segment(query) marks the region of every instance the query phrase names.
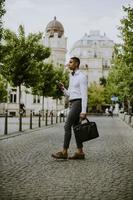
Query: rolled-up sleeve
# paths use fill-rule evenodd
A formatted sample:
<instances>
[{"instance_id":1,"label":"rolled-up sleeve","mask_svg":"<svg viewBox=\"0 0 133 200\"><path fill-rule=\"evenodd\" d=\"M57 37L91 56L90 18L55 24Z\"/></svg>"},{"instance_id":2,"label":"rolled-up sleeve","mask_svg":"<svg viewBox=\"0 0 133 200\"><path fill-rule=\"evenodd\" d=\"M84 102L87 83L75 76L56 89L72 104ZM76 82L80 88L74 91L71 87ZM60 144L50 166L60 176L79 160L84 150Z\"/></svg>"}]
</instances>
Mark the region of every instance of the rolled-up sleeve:
<instances>
[{"instance_id":1,"label":"rolled-up sleeve","mask_svg":"<svg viewBox=\"0 0 133 200\"><path fill-rule=\"evenodd\" d=\"M82 75L80 78L80 89L82 101L82 111L80 112L85 113L86 113L87 109L87 105L88 93L88 80L87 75Z\"/></svg>"},{"instance_id":2,"label":"rolled-up sleeve","mask_svg":"<svg viewBox=\"0 0 133 200\"><path fill-rule=\"evenodd\" d=\"M68 89L64 88L63 92L66 97L69 97L70 96L69 87Z\"/></svg>"}]
</instances>

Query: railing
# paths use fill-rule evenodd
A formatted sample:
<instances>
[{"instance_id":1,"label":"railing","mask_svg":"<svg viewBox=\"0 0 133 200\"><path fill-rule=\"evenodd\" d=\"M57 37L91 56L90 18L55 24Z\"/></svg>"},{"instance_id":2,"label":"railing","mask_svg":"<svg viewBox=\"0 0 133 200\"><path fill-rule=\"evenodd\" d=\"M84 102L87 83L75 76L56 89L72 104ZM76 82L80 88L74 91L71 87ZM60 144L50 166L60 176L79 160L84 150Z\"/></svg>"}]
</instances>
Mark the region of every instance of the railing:
<instances>
[{"instance_id":1,"label":"railing","mask_svg":"<svg viewBox=\"0 0 133 200\"><path fill-rule=\"evenodd\" d=\"M7 135L10 133L19 132L17 131L22 132L29 129L30 130L36 128L38 128L48 126L59 123L65 122L65 118L67 113L63 112L65 113L57 114L60 112L54 111L49 112L51 113L45 112L44 118L43 116L42 118L42 113L40 110L39 113L37 116L34 116L33 110L30 111L30 116L28 117L23 116L23 114L21 111L19 117L12 117L8 115L8 110L6 110L4 116L0 118L0 135ZM56 114L53 114L54 113Z\"/></svg>"}]
</instances>

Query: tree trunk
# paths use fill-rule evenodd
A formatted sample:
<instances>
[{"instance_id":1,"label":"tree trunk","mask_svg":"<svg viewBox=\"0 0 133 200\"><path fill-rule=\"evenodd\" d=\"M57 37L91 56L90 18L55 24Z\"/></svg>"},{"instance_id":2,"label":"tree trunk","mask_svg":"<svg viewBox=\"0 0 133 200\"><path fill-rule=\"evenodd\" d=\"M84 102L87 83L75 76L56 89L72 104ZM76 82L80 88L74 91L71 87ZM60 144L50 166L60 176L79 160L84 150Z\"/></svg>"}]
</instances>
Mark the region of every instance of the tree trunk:
<instances>
[{"instance_id":1,"label":"tree trunk","mask_svg":"<svg viewBox=\"0 0 133 200\"><path fill-rule=\"evenodd\" d=\"M19 85L19 131L22 131L22 117L21 104L21 85Z\"/></svg>"},{"instance_id":2,"label":"tree trunk","mask_svg":"<svg viewBox=\"0 0 133 200\"><path fill-rule=\"evenodd\" d=\"M43 94L42 101L42 119L44 122L44 96Z\"/></svg>"},{"instance_id":3,"label":"tree trunk","mask_svg":"<svg viewBox=\"0 0 133 200\"><path fill-rule=\"evenodd\" d=\"M122 104L123 112L125 109L125 105L123 100Z\"/></svg>"},{"instance_id":4,"label":"tree trunk","mask_svg":"<svg viewBox=\"0 0 133 200\"><path fill-rule=\"evenodd\" d=\"M20 116L21 108L20 106L21 102L21 85L19 85L19 114Z\"/></svg>"},{"instance_id":5,"label":"tree trunk","mask_svg":"<svg viewBox=\"0 0 133 200\"><path fill-rule=\"evenodd\" d=\"M128 114L131 114L131 103L129 99L127 100L128 106Z\"/></svg>"}]
</instances>

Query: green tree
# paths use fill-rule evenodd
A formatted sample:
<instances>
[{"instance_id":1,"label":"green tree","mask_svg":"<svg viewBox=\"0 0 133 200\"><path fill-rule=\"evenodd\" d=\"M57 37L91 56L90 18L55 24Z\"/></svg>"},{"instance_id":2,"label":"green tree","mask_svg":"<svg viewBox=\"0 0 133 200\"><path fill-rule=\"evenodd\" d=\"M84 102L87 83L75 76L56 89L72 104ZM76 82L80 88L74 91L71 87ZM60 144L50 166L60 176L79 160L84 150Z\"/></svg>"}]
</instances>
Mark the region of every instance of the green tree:
<instances>
[{"instance_id":1,"label":"green tree","mask_svg":"<svg viewBox=\"0 0 133 200\"><path fill-rule=\"evenodd\" d=\"M6 87L7 89L7 83L0 74L0 104L2 102L6 102L7 100L7 92Z\"/></svg>"},{"instance_id":2,"label":"green tree","mask_svg":"<svg viewBox=\"0 0 133 200\"><path fill-rule=\"evenodd\" d=\"M0 0L0 42L2 38L2 32L3 30L2 23L3 25L2 21L2 17L5 13L6 12L4 8L5 2L5 0Z\"/></svg>"},{"instance_id":3,"label":"green tree","mask_svg":"<svg viewBox=\"0 0 133 200\"><path fill-rule=\"evenodd\" d=\"M104 86L100 85L95 82L91 83L91 84L88 90L88 98L89 100L88 105L89 111L101 112L101 107L104 103L105 105L105 91Z\"/></svg>"},{"instance_id":4,"label":"green tree","mask_svg":"<svg viewBox=\"0 0 133 200\"><path fill-rule=\"evenodd\" d=\"M2 17L5 13L6 12L4 8L5 4L5 0L0 0L0 67L1 69L1 65L2 51L2 47L1 43L3 30L3 27L2 24L3 26Z\"/></svg>"},{"instance_id":5,"label":"green tree","mask_svg":"<svg viewBox=\"0 0 133 200\"><path fill-rule=\"evenodd\" d=\"M41 68L40 69L40 73L39 80L35 86L35 87L32 88L33 92L33 94L35 94L41 96L42 96L42 104L43 120L44 118L44 97L48 97L52 96L52 92L55 84L56 79L55 78L55 72L52 64L47 63L43 63Z\"/></svg>"},{"instance_id":6,"label":"green tree","mask_svg":"<svg viewBox=\"0 0 133 200\"><path fill-rule=\"evenodd\" d=\"M122 51L123 49L123 54L122 58L121 58L123 62L124 80L126 86L125 87L126 92L127 90L127 95L125 96L125 100L127 100L128 106L128 112L130 112L130 109L131 103L133 107L133 7L131 7L130 5L127 7L123 7L123 9L126 14L126 15L121 21L121 25L119 28L123 42Z\"/></svg>"},{"instance_id":7,"label":"green tree","mask_svg":"<svg viewBox=\"0 0 133 200\"><path fill-rule=\"evenodd\" d=\"M119 100L122 101L124 100L124 96L127 96L128 94L128 88L126 82L126 81L128 74L125 67L124 68L124 64L121 59L122 54L121 53L121 47L120 45L116 45L114 51L114 57L112 63L112 67L109 73L109 75L107 79L106 89L109 101L111 98L111 96L118 96Z\"/></svg>"},{"instance_id":8,"label":"green tree","mask_svg":"<svg viewBox=\"0 0 133 200\"><path fill-rule=\"evenodd\" d=\"M69 72L64 69L64 66L60 65L62 66L57 66L54 68L55 72L55 84L53 89L52 96L55 100L56 98L56 107L57 109L58 100L62 98L63 94L63 93L58 86L58 81L63 83L66 88L68 87L69 76Z\"/></svg>"},{"instance_id":9,"label":"green tree","mask_svg":"<svg viewBox=\"0 0 133 200\"><path fill-rule=\"evenodd\" d=\"M3 65L1 71L2 74L5 78L12 86L19 87L19 110L20 112L21 92L21 87L22 85L26 87L32 87L36 85L39 80L40 76L40 69L42 66L43 61L44 63L44 59L48 58L50 54L50 52L49 48L44 47L41 43L42 35L41 33L36 34L32 34L32 33L27 36L25 35L24 26L20 25L18 30L18 34L15 33L8 29L4 31L3 36L4 41L3 44L3 61L2 59Z\"/></svg>"},{"instance_id":10,"label":"green tree","mask_svg":"<svg viewBox=\"0 0 133 200\"><path fill-rule=\"evenodd\" d=\"M120 33L121 38L123 42L119 45L116 45L114 50L114 54L113 63L112 61L113 66L109 74L107 82L107 86L108 94L116 94L123 103L127 103L127 111L129 112L130 107L131 103L133 107L133 9L130 5L127 7L123 7L123 11L124 10L126 14L121 21L121 26L119 27Z\"/></svg>"}]
</instances>

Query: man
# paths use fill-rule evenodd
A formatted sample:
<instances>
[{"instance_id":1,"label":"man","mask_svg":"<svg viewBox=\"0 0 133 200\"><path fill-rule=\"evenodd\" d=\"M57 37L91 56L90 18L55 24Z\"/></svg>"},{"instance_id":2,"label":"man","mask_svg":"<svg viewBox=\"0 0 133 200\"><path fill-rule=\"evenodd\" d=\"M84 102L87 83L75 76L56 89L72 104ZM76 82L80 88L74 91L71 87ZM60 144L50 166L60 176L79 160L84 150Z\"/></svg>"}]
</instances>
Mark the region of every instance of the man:
<instances>
[{"instance_id":1,"label":"man","mask_svg":"<svg viewBox=\"0 0 133 200\"><path fill-rule=\"evenodd\" d=\"M71 128L79 124L79 121L84 119L86 118L87 102L87 91L88 83L87 76L80 71L79 68L80 62L79 58L75 57L72 57L67 65L70 70L72 70L72 72L70 75L69 85L68 90L63 87L65 86L61 83L59 83L60 90L61 89L64 93L65 95L69 97L70 107L70 111L68 115L67 119L65 123L64 130L65 130L64 141L63 150L54 154L51 156L57 159L68 159L66 158L73 159L84 159L85 157L85 155L83 151L83 145L81 141L79 139L75 133L76 145L77 145L77 149L76 153L71 157L68 157L68 151L71 138Z\"/></svg>"}]
</instances>

